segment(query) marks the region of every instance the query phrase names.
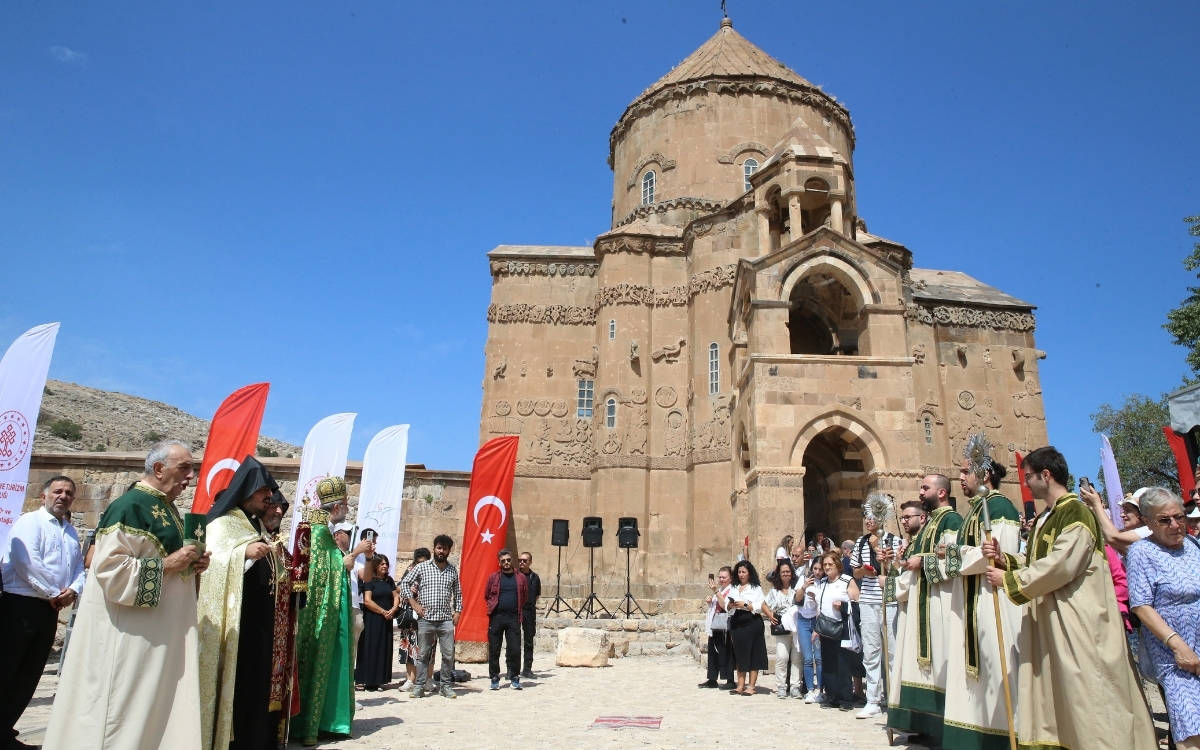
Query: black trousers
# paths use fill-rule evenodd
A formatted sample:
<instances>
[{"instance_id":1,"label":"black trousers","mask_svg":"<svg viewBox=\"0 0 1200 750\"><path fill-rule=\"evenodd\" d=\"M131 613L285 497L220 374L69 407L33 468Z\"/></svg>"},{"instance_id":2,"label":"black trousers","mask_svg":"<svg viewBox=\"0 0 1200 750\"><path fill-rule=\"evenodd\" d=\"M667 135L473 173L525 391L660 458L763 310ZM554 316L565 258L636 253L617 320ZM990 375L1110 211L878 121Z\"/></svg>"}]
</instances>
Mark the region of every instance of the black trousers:
<instances>
[{"instance_id":1,"label":"black trousers","mask_svg":"<svg viewBox=\"0 0 1200 750\"><path fill-rule=\"evenodd\" d=\"M532 666L534 650L534 641L536 630L536 609L532 607L527 606L522 613L521 620L522 647L523 666L524 670L531 670Z\"/></svg>"},{"instance_id":2,"label":"black trousers","mask_svg":"<svg viewBox=\"0 0 1200 750\"><path fill-rule=\"evenodd\" d=\"M489 616L488 642L489 675L492 680L500 678L499 658L502 637L505 644L507 673L509 679L519 678L521 657L520 646L520 624L517 612L497 612Z\"/></svg>"},{"instance_id":3,"label":"black trousers","mask_svg":"<svg viewBox=\"0 0 1200 750\"><path fill-rule=\"evenodd\" d=\"M821 649L822 667L822 685L825 692L825 703L840 704L847 704L851 702L850 671L848 653L840 646L840 640L820 637L819 641Z\"/></svg>"},{"instance_id":4,"label":"black trousers","mask_svg":"<svg viewBox=\"0 0 1200 750\"><path fill-rule=\"evenodd\" d=\"M0 594L0 642L4 643L8 654L0 663L0 743L6 743L17 736L14 727L34 695L53 643L57 624L57 613L47 600L10 593Z\"/></svg>"},{"instance_id":5,"label":"black trousers","mask_svg":"<svg viewBox=\"0 0 1200 750\"><path fill-rule=\"evenodd\" d=\"M715 630L708 640L707 671L707 679L712 682L719 679L729 682L733 681L734 673L732 655L732 646L728 638L728 630Z\"/></svg>"}]
</instances>

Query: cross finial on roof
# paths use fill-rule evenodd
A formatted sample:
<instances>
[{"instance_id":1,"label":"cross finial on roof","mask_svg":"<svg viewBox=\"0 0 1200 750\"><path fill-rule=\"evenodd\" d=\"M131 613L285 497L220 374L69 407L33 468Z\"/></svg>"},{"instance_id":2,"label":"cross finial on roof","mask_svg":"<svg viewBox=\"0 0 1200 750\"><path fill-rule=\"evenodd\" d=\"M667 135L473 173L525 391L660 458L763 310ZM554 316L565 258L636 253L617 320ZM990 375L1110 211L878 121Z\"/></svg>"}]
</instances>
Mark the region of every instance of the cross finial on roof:
<instances>
[{"instance_id":1,"label":"cross finial on roof","mask_svg":"<svg viewBox=\"0 0 1200 750\"><path fill-rule=\"evenodd\" d=\"M728 18L726 6L726 0L721 0L721 6L722 14L724 18Z\"/></svg>"}]
</instances>

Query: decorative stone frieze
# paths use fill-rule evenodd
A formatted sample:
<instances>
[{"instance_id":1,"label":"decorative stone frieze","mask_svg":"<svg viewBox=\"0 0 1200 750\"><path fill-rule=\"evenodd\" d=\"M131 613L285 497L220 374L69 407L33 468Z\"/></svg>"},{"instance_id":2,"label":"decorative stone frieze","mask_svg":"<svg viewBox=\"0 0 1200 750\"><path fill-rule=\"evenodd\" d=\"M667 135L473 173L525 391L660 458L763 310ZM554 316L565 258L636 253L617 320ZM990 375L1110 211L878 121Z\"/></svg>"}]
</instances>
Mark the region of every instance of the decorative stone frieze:
<instances>
[{"instance_id":1,"label":"decorative stone frieze","mask_svg":"<svg viewBox=\"0 0 1200 750\"><path fill-rule=\"evenodd\" d=\"M909 304L906 310L906 317L928 325L935 325L986 328L997 330L1030 331L1035 328L1035 319L1032 313L961 306L938 305L932 306Z\"/></svg>"},{"instance_id":2,"label":"decorative stone frieze","mask_svg":"<svg viewBox=\"0 0 1200 750\"><path fill-rule=\"evenodd\" d=\"M724 207L726 202L707 198L685 196L656 202L646 205L642 205L630 212L613 226L618 227L626 225L638 219L646 218L651 215L665 213L670 210L683 209L702 211L707 213L717 211ZM677 253L683 251L682 244L678 245ZM659 250L659 254L666 254L668 250Z\"/></svg>"},{"instance_id":3,"label":"decorative stone frieze","mask_svg":"<svg viewBox=\"0 0 1200 750\"><path fill-rule=\"evenodd\" d=\"M521 304L491 304L487 312L487 322L504 324L511 323L553 324L576 325L595 325L596 319L595 307L590 306Z\"/></svg>"},{"instance_id":4,"label":"decorative stone frieze","mask_svg":"<svg viewBox=\"0 0 1200 750\"><path fill-rule=\"evenodd\" d=\"M594 276L598 267L598 263L578 262L534 262L503 260L495 260L490 263L491 272L494 277L509 275L514 276L538 276L557 277L580 276L590 277Z\"/></svg>"},{"instance_id":5,"label":"decorative stone frieze","mask_svg":"<svg viewBox=\"0 0 1200 750\"><path fill-rule=\"evenodd\" d=\"M699 294L717 290L732 285L736 271L736 264L728 264L693 275L687 285L678 285L662 289L656 289L648 285L625 283L602 287L596 292L595 301L597 309L607 306L620 305L644 305L656 307L684 306L692 298Z\"/></svg>"},{"instance_id":6,"label":"decorative stone frieze","mask_svg":"<svg viewBox=\"0 0 1200 750\"><path fill-rule=\"evenodd\" d=\"M770 149L764 144L758 142L751 141L739 143L727 152L718 156L717 161L723 164L733 164L737 156L745 152L755 152L760 156L765 157L770 153Z\"/></svg>"}]
</instances>

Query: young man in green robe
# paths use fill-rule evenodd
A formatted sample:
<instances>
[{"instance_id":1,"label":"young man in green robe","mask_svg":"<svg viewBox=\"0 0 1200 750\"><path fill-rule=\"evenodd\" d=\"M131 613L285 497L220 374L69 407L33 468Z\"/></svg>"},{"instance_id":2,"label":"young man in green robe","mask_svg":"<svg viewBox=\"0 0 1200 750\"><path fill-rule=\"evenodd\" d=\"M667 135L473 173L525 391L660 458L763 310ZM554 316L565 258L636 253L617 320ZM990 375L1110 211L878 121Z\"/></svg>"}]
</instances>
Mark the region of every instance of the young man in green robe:
<instances>
[{"instance_id":1,"label":"young man in green robe","mask_svg":"<svg viewBox=\"0 0 1200 750\"><path fill-rule=\"evenodd\" d=\"M352 666L353 602L351 596L346 557L352 562L359 549L344 554L334 541L328 524L342 522L349 511L345 483L341 477L329 477L320 481L316 488L320 508L305 510L305 521L311 525L311 545L306 605L300 612L297 628L296 645L300 686L300 713L292 719L290 734L307 746L316 745L321 734L343 737L350 736L354 709L354 688ZM373 544L364 542L369 548L362 551L373 554Z\"/></svg>"}]
</instances>

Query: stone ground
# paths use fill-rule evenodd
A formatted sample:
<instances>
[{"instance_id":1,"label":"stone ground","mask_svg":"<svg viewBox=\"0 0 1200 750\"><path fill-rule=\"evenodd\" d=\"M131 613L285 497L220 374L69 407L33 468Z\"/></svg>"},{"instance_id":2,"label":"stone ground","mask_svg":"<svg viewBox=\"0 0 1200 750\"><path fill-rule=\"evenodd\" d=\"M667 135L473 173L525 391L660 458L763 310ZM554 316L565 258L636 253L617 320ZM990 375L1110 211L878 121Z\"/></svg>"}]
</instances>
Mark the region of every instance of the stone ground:
<instances>
[{"instance_id":1,"label":"stone ground","mask_svg":"<svg viewBox=\"0 0 1200 750\"><path fill-rule=\"evenodd\" d=\"M853 713L822 709L795 699L779 700L772 693L773 679L765 675L751 700L722 691L697 689L705 673L695 660L686 656L634 657L613 660L607 668L558 668L551 653L537 653L534 664L536 679L524 680L524 691L513 691L505 681L500 691L489 692L486 665L462 664L476 678L458 687L459 697L453 701L435 696L416 700L394 686L385 691L356 693L361 709L355 712L355 738L324 743L320 747L382 750L459 747L479 748L502 747L689 748L735 741L742 747L778 747L784 730L793 744L826 748L885 748L888 740L881 719L856 720ZM50 712L57 679L48 669L32 703L18 724L22 741L39 743ZM620 728L591 728L595 718L603 716L662 716L660 729ZM921 747L898 741L895 746L916 750ZM733 721L741 727L731 736Z\"/></svg>"},{"instance_id":2,"label":"stone ground","mask_svg":"<svg viewBox=\"0 0 1200 750\"><path fill-rule=\"evenodd\" d=\"M555 666L553 653L536 653L534 665L535 679L522 681L526 689L517 693L504 681L500 692L489 692L486 665L460 663L475 679L458 686L455 701L434 696L416 700L394 685L381 692L358 692L353 738L322 743L321 747L410 750L454 746L476 748L508 747L689 748L732 741L731 726L737 721L736 742L741 747L777 747L785 731L791 744L810 747L871 749L889 747L882 718L856 720L853 712L825 709L794 699L780 700L773 695L773 677L764 674L752 699L695 686L704 676L702 667L689 656L644 656L615 659L605 668L571 668ZM17 726L23 742L40 743L49 716L57 681L54 664L49 665L33 700ZM592 727L600 716L661 716L660 729ZM926 748L897 735L894 747L919 750ZM1163 727L1160 702L1155 694L1150 701Z\"/></svg>"}]
</instances>

